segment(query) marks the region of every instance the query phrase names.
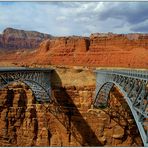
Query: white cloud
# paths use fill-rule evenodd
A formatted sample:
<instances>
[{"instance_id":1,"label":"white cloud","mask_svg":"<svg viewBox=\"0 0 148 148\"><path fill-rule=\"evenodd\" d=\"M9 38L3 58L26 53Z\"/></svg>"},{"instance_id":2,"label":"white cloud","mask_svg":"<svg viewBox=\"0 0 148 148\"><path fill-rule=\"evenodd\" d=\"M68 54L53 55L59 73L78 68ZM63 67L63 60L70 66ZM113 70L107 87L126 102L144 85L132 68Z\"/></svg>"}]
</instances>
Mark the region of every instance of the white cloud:
<instances>
[{"instance_id":1,"label":"white cloud","mask_svg":"<svg viewBox=\"0 0 148 148\"><path fill-rule=\"evenodd\" d=\"M148 31L147 27L148 23L147 18L148 20L148 2L142 2L144 3L136 2L0 2L0 32L7 27L12 27L20 29L29 30L34 30L55 35L88 35L94 32L107 32L124 33L141 31L144 32Z\"/></svg>"},{"instance_id":2,"label":"white cloud","mask_svg":"<svg viewBox=\"0 0 148 148\"><path fill-rule=\"evenodd\" d=\"M105 8L104 4L105 3L101 2L97 4L93 11L96 12L100 12L104 10Z\"/></svg>"},{"instance_id":3,"label":"white cloud","mask_svg":"<svg viewBox=\"0 0 148 148\"><path fill-rule=\"evenodd\" d=\"M90 20L90 18L88 17L82 17L78 18L74 18L74 22L80 22L84 23L85 22L89 22Z\"/></svg>"},{"instance_id":4,"label":"white cloud","mask_svg":"<svg viewBox=\"0 0 148 148\"><path fill-rule=\"evenodd\" d=\"M55 18L57 19L55 20L60 21L65 21L67 18L64 16L59 16Z\"/></svg>"}]
</instances>

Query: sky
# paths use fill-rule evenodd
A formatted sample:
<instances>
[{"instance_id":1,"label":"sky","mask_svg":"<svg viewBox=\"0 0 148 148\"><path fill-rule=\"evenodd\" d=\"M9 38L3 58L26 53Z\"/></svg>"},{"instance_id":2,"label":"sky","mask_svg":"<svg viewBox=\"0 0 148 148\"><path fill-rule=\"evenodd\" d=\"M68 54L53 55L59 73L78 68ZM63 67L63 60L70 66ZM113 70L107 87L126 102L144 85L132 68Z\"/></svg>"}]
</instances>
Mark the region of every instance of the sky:
<instances>
[{"instance_id":1,"label":"sky","mask_svg":"<svg viewBox=\"0 0 148 148\"><path fill-rule=\"evenodd\" d=\"M50 34L56 36L64 36L73 35L88 36L92 33L105 33L109 32L118 33L148 33L148 2L0 2L0 33L2 33L5 28L10 27L18 29L29 30L37 31Z\"/></svg>"}]
</instances>

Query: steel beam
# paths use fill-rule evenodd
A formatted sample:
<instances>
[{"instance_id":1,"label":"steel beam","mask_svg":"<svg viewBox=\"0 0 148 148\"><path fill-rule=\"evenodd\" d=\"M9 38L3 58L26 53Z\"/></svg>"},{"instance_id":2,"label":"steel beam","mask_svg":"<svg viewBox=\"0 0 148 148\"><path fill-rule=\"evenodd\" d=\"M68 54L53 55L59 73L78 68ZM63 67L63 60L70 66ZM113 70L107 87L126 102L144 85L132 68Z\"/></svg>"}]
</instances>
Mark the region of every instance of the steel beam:
<instances>
[{"instance_id":1,"label":"steel beam","mask_svg":"<svg viewBox=\"0 0 148 148\"><path fill-rule=\"evenodd\" d=\"M3 68L1 66L0 71L0 88L2 88L10 84L11 83L20 81L24 83L30 87L37 101L44 102L52 102L51 95L51 84L50 80L51 74L52 69L38 68L33 68L17 67Z\"/></svg>"},{"instance_id":2,"label":"steel beam","mask_svg":"<svg viewBox=\"0 0 148 148\"><path fill-rule=\"evenodd\" d=\"M142 139L143 140L144 146L148 146L148 123L147 125L148 119L148 90L147 86L148 78L148 71L132 70L116 70L112 69L108 70L103 69L101 70L96 70L96 80L98 85L96 85L96 90L94 100L94 107L98 107L102 106L103 103L106 107L108 103L108 98L110 91L112 87L110 86L116 85L123 94L125 99L127 102L130 108L135 120ZM101 97L103 93L103 100ZM110 84L112 85L107 85Z\"/></svg>"}]
</instances>

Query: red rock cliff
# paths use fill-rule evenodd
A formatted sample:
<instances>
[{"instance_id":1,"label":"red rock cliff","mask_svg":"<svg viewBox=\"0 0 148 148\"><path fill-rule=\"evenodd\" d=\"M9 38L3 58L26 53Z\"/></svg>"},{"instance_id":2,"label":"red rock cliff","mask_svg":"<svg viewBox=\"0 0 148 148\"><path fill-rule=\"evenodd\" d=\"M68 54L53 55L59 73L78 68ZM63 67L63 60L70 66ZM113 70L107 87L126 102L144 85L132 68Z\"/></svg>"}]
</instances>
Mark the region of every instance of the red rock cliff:
<instances>
[{"instance_id":1,"label":"red rock cliff","mask_svg":"<svg viewBox=\"0 0 148 148\"><path fill-rule=\"evenodd\" d=\"M43 48L44 52L45 52L49 51L54 52L54 51L58 53L59 52L69 53L72 52L86 52L89 48L89 38L83 37L56 37L58 38L54 38L50 40L45 40L47 41L42 42L39 48L40 49L42 50Z\"/></svg>"},{"instance_id":2,"label":"red rock cliff","mask_svg":"<svg viewBox=\"0 0 148 148\"><path fill-rule=\"evenodd\" d=\"M146 56L148 53L148 35L144 34L129 34L125 35L121 34L114 34L110 33L108 34L93 34L89 37L91 38L79 37L64 37L47 40L41 43L39 48L37 52L34 56L33 63L40 64L72 65L91 66L104 66L109 67L107 66L120 67L137 67L144 68L148 67L148 57Z\"/></svg>"},{"instance_id":3,"label":"red rock cliff","mask_svg":"<svg viewBox=\"0 0 148 148\"><path fill-rule=\"evenodd\" d=\"M28 49L32 49L38 47L38 46L43 40L51 37L51 35L41 33L34 31L27 31L21 30L10 28L6 28L3 32L3 33L0 38L0 44L1 42L0 46L1 48L10 49L21 49L23 48Z\"/></svg>"},{"instance_id":4,"label":"red rock cliff","mask_svg":"<svg viewBox=\"0 0 148 148\"><path fill-rule=\"evenodd\" d=\"M7 59L7 62L20 63L27 65L37 64L46 65L44 64L51 65L60 65L77 66L81 66L104 67L117 67L140 68L148 68L148 56L147 58L148 50L148 34L114 34L110 33L106 34L91 34L90 37L79 37L75 36L67 37L56 37L45 40L41 43L39 47L36 51L29 53L20 52L15 54L3 56L0 55L0 62L5 62ZM29 43L24 41L22 46L27 45ZM29 45L36 43L37 42L33 40ZM8 42L11 43L11 41Z\"/></svg>"},{"instance_id":5,"label":"red rock cliff","mask_svg":"<svg viewBox=\"0 0 148 148\"><path fill-rule=\"evenodd\" d=\"M83 37L58 37L60 38L55 38L44 41L41 43L39 48L37 52L32 60L32 62L46 64L44 63L58 64L62 65L63 64L70 64L70 65L74 64L75 56L76 58L77 54L81 54L81 52L84 56L85 54L89 49L89 38Z\"/></svg>"},{"instance_id":6,"label":"red rock cliff","mask_svg":"<svg viewBox=\"0 0 148 148\"><path fill-rule=\"evenodd\" d=\"M139 47L148 48L148 35L142 34L124 34L126 35L120 34L104 34L106 35L97 34L99 35L93 34L90 37L91 46L90 47L90 51L94 51L98 52L100 49L101 51L106 50L104 49L111 51L109 50L116 49L116 50L120 49L124 50L124 51L132 49Z\"/></svg>"}]
</instances>

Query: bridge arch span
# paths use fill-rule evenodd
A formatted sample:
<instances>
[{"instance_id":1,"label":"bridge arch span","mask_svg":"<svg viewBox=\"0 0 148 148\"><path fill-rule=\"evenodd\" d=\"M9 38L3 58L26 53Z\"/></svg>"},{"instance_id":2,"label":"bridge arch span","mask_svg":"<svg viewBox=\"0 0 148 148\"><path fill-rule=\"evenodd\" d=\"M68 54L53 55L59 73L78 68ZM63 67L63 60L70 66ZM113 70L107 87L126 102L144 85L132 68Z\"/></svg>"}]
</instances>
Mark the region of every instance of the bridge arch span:
<instances>
[{"instance_id":1,"label":"bridge arch span","mask_svg":"<svg viewBox=\"0 0 148 148\"><path fill-rule=\"evenodd\" d=\"M12 84L15 83L19 83L19 82L23 83L30 88L33 93L34 96L36 101L41 102L49 102L48 99L49 101L49 97L51 97L49 93L50 92L46 92L48 91L41 85L39 83L32 80L22 79L17 79L19 80L15 80L8 83L2 86L1 89L3 86L3 88L7 87L7 86ZM51 98L50 99L51 101Z\"/></svg>"},{"instance_id":2,"label":"bridge arch span","mask_svg":"<svg viewBox=\"0 0 148 148\"><path fill-rule=\"evenodd\" d=\"M51 88L50 77L51 69L39 68L27 68L21 67L19 68L4 68L0 69L0 88L2 88L10 84L11 83L20 81L24 83L29 86L32 91L34 95L36 100L40 102L52 102L51 92Z\"/></svg>"},{"instance_id":3,"label":"bridge arch span","mask_svg":"<svg viewBox=\"0 0 148 148\"><path fill-rule=\"evenodd\" d=\"M97 81L96 86L96 90L93 104L95 108L102 107L107 107L108 103L109 94L111 90L114 85L118 87L121 93L123 94L126 101L132 113L135 120L140 134L144 144L144 146L148 146L148 91L147 86L148 80L148 75L144 75L144 77L142 74L138 75L134 75L134 71L133 73L130 73L130 71L125 71L121 72L118 70L98 70L96 73Z\"/></svg>"},{"instance_id":4,"label":"bridge arch span","mask_svg":"<svg viewBox=\"0 0 148 148\"><path fill-rule=\"evenodd\" d=\"M111 82L105 82L103 85L98 88L98 91L95 98L94 102L94 106L97 107L107 107L109 95L112 88L115 84Z\"/></svg>"}]
</instances>

